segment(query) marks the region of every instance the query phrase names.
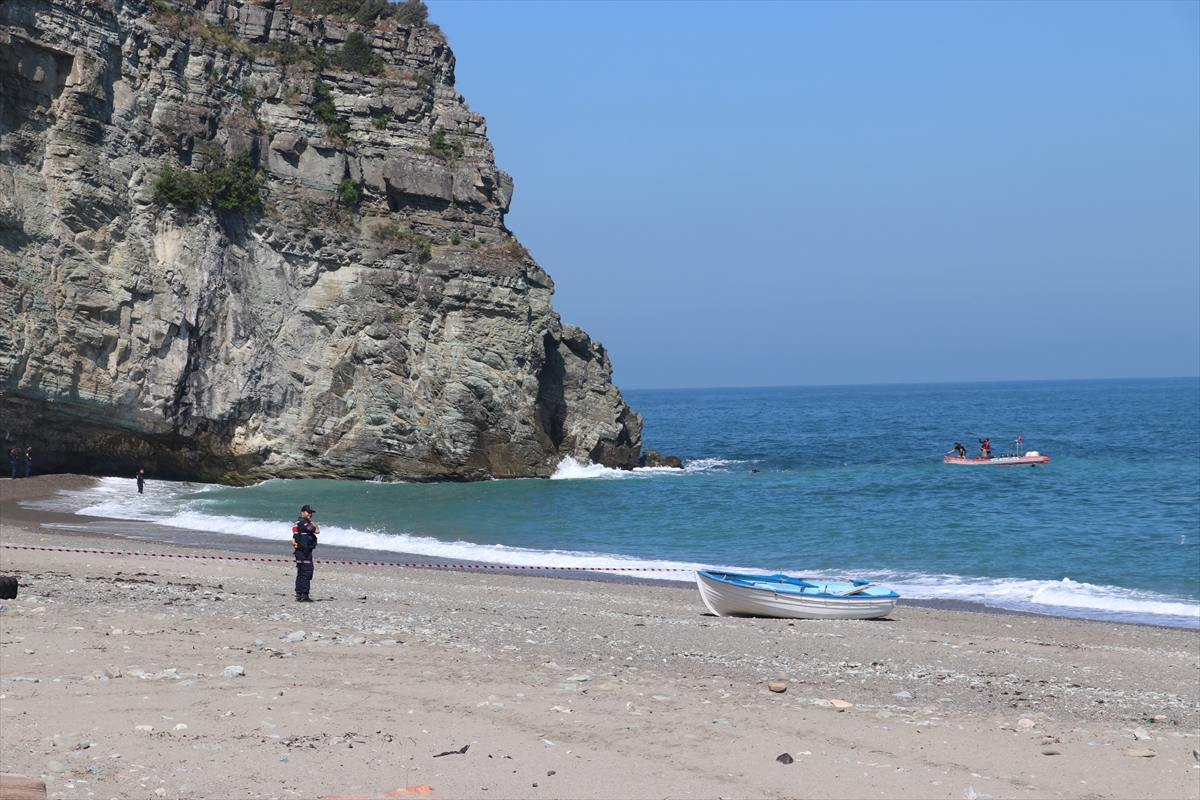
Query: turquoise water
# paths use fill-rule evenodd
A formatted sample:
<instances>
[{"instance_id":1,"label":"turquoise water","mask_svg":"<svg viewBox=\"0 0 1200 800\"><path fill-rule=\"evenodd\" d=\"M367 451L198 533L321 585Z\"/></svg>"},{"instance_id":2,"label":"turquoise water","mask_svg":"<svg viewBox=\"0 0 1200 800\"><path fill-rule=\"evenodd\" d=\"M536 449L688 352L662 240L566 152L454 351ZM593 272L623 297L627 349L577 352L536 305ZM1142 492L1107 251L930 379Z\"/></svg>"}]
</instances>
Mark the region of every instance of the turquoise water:
<instances>
[{"instance_id":1,"label":"turquoise water","mask_svg":"<svg viewBox=\"0 0 1200 800\"><path fill-rule=\"evenodd\" d=\"M1200 615L1200 379L657 391L627 391L628 402L645 416L645 445L684 458L686 470L638 470L631 473L566 464L555 479L431 485L325 481L274 481L243 489L153 483L144 498L130 492L124 479L107 479L97 490L62 500L93 514L150 521L189 530L286 542L295 510L304 502L317 506L323 543L476 562L557 566L712 566L882 580L908 597L978 602L999 608L1196 627ZM997 454L1018 434L1052 461L1040 467L973 467L942 464L941 457L956 440L975 452L979 437L990 436ZM664 576L692 580L687 572Z\"/></svg>"}]
</instances>

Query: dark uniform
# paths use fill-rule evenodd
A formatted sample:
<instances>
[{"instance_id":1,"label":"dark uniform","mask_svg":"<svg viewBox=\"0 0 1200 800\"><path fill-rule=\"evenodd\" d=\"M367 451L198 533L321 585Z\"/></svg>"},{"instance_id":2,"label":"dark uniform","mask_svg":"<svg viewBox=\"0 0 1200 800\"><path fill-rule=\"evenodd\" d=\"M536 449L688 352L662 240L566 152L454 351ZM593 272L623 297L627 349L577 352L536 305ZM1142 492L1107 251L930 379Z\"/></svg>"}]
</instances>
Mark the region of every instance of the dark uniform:
<instances>
[{"instance_id":1,"label":"dark uniform","mask_svg":"<svg viewBox=\"0 0 1200 800\"><path fill-rule=\"evenodd\" d=\"M310 586L314 571L312 560L313 551L317 544L317 536L320 530L311 520L311 514L316 512L308 504L302 508L300 518L293 527L293 543L297 569L295 585L296 598L297 602L312 602L309 596Z\"/></svg>"},{"instance_id":2,"label":"dark uniform","mask_svg":"<svg viewBox=\"0 0 1200 800\"><path fill-rule=\"evenodd\" d=\"M144 469L138 472L136 476L136 480L137 490L139 494L144 493L145 477Z\"/></svg>"},{"instance_id":3,"label":"dark uniform","mask_svg":"<svg viewBox=\"0 0 1200 800\"><path fill-rule=\"evenodd\" d=\"M10 449L9 453L11 468L11 475L13 480L18 479L18 470L19 456L15 447Z\"/></svg>"},{"instance_id":4,"label":"dark uniform","mask_svg":"<svg viewBox=\"0 0 1200 800\"><path fill-rule=\"evenodd\" d=\"M27 447L25 454L25 477L27 478L31 476L33 465L32 447Z\"/></svg>"}]
</instances>

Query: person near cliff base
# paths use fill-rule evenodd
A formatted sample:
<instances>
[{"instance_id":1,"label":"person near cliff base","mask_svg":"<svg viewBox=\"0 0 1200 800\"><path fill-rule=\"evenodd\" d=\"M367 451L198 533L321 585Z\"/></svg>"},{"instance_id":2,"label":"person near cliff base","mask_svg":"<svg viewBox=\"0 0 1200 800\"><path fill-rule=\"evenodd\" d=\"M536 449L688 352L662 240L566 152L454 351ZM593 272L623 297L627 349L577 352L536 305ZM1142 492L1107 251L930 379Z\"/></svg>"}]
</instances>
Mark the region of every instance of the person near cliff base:
<instances>
[{"instance_id":1,"label":"person near cliff base","mask_svg":"<svg viewBox=\"0 0 1200 800\"><path fill-rule=\"evenodd\" d=\"M33 462L32 447L28 445L25 452L25 477L27 478L31 476L33 467Z\"/></svg>"},{"instance_id":2,"label":"person near cliff base","mask_svg":"<svg viewBox=\"0 0 1200 800\"><path fill-rule=\"evenodd\" d=\"M312 557L313 551L317 545L317 537L320 532L319 526L311 520L315 510L307 504L302 507L299 520L293 527L292 541L297 568L295 586L296 602L312 602L309 596L311 582L314 572Z\"/></svg>"},{"instance_id":3,"label":"person near cliff base","mask_svg":"<svg viewBox=\"0 0 1200 800\"><path fill-rule=\"evenodd\" d=\"M137 490L139 494L144 494L145 478L145 471L143 467L138 472L136 476Z\"/></svg>"},{"instance_id":4,"label":"person near cliff base","mask_svg":"<svg viewBox=\"0 0 1200 800\"><path fill-rule=\"evenodd\" d=\"M11 469L11 476L14 481L18 478L18 468L19 458L16 447L10 448L9 454Z\"/></svg>"}]
</instances>

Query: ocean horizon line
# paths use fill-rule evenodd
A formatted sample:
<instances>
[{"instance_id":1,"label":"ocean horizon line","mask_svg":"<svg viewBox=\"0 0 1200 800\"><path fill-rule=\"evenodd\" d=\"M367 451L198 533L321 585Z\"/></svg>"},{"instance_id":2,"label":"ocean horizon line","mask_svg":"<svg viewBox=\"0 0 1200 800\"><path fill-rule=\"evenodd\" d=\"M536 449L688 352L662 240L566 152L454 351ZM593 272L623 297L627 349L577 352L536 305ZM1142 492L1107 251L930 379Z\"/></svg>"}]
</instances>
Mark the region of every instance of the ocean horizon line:
<instances>
[{"instance_id":1,"label":"ocean horizon line","mask_svg":"<svg viewBox=\"0 0 1200 800\"><path fill-rule=\"evenodd\" d=\"M891 388L902 387L957 387L1044 384L1048 385L1063 384L1143 382L1185 381L1190 380L1200 382L1200 374L1194 375L1134 377L1032 379L1005 379L982 381L925 381L791 384L710 386L642 387L621 385L621 381L615 381L620 387L622 392L733 391L796 389Z\"/></svg>"}]
</instances>

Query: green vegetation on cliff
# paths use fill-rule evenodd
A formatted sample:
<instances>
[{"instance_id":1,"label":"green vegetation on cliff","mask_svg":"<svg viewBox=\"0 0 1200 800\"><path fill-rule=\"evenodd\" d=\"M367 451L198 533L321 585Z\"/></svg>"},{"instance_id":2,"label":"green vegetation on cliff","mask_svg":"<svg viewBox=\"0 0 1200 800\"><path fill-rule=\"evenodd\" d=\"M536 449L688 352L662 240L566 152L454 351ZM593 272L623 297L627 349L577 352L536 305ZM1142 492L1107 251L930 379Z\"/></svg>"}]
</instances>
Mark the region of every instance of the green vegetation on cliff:
<instances>
[{"instance_id":1,"label":"green vegetation on cliff","mask_svg":"<svg viewBox=\"0 0 1200 800\"><path fill-rule=\"evenodd\" d=\"M329 60L346 70L369 75L378 75L383 73L385 66L383 60L377 55L372 52L370 45L366 38L361 32L356 31L349 34L343 45Z\"/></svg>"},{"instance_id":2,"label":"green vegetation on cliff","mask_svg":"<svg viewBox=\"0 0 1200 800\"><path fill-rule=\"evenodd\" d=\"M432 244L430 239L412 228L402 229L394 223L385 223L377 226L375 230L376 237L382 242L397 242L402 241L414 244L417 248L418 261L424 262L430 259L432 252Z\"/></svg>"},{"instance_id":3,"label":"green vegetation on cliff","mask_svg":"<svg viewBox=\"0 0 1200 800\"><path fill-rule=\"evenodd\" d=\"M383 20L390 20L400 25L436 27L428 23L428 8L424 0L404 0L400 2L388 2L388 0L287 0L288 5L296 11L304 14L333 16L338 18L352 20L362 25L368 25Z\"/></svg>"},{"instance_id":4,"label":"green vegetation on cliff","mask_svg":"<svg viewBox=\"0 0 1200 800\"><path fill-rule=\"evenodd\" d=\"M217 209L229 211L243 211L257 204L260 200L258 169L249 153L243 149L231 159L220 155L212 155L200 171L177 168L168 163L162 166L159 177L155 182L155 200L161 204L172 203L194 211L201 200L208 200Z\"/></svg>"},{"instance_id":5,"label":"green vegetation on cliff","mask_svg":"<svg viewBox=\"0 0 1200 800\"><path fill-rule=\"evenodd\" d=\"M429 137L429 146L413 148L414 152L430 155L452 164L464 154L464 146L461 141L447 140L444 128L439 126Z\"/></svg>"},{"instance_id":6,"label":"green vegetation on cliff","mask_svg":"<svg viewBox=\"0 0 1200 800\"><path fill-rule=\"evenodd\" d=\"M229 19L212 24L190 7L177 7L167 0L153 0L148 21L169 31L175 36L192 36L250 57L273 56L284 66L307 64L319 71L332 64L348 71L377 76L385 72L385 63L372 49L366 36L358 31L351 32L341 47L329 54L323 47L297 43L291 40L251 43L238 39L235 21ZM354 21L365 26L373 26L384 19L401 25L425 27L439 32L439 27L427 22L428 8L422 0L406 0L402 3L379 0L294 0L288 4L299 13L331 16Z\"/></svg>"}]
</instances>

